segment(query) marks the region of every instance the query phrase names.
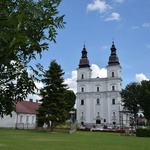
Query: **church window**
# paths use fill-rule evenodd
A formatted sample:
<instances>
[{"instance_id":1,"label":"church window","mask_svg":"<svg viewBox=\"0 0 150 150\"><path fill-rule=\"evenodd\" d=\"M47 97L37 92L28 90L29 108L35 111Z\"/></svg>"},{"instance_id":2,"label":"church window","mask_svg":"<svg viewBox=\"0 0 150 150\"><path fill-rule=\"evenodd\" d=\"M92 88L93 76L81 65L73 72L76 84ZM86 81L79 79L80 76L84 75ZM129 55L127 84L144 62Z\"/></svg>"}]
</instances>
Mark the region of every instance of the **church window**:
<instances>
[{"instance_id":1,"label":"church window","mask_svg":"<svg viewBox=\"0 0 150 150\"><path fill-rule=\"evenodd\" d=\"M113 111L113 117L117 116L116 115L115 111L114 113Z\"/></svg>"},{"instance_id":2,"label":"church window","mask_svg":"<svg viewBox=\"0 0 150 150\"><path fill-rule=\"evenodd\" d=\"M97 105L101 104L100 103L100 99L98 97L97 99Z\"/></svg>"},{"instance_id":3,"label":"church window","mask_svg":"<svg viewBox=\"0 0 150 150\"><path fill-rule=\"evenodd\" d=\"M81 92L84 92L84 87L81 87Z\"/></svg>"},{"instance_id":4,"label":"church window","mask_svg":"<svg viewBox=\"0 0 150 150\"><path fill-rule=\"evenodd\" d=\"M112 77L114 77L114 72L112 72Z\"/></svg>"},{"instance_id":5,"label":"church window","mask_svg":"<svg viewBox=\"0 0 150 150\"><path fill-rule=\"evenodd\" d=\"M115 102L115 99L112 99L112 103L114 106Z\"/></svg>"},{"instance_id":6,"label":"church window","mask_svg":"<svg viewBox=\"0 0 150 150\"><path fill-rule=\"evenodd\" d=\"M115 89L115 86L112 86L112 91L116 90Z\"/></svg>"},{"instance_id":7,"label":"church window","mask_svg":"<svg viewBox=\"0 0 150 150\"><path fill-rule=\"evenodd\" d=\"M84 74L82 74L81 77L81 79L84 79Z\"/></svg>"},{"instance_id":8,"label":"church window","mask_svg":"<svg viewBox=\"0 0 150 150\"><path fill-rule=\"evenodd\" d=\"M82 98L81 103L81 105L84 105L84 100Z\"/></svg>"},{"instance_id":9,"label":"church window","mask_svg":"<svg viewBox=\"0 0 150 150\"><path fill-rule=\"evenodd\" d=\"M104 119L104 122L106 122L106 119Z\"/></svg>"},{"instance_id":10,"label":"church window","mask_svg":"<svg viewBox=\"0 0 150 150\"><path fill-rule=\"evenodd\" d=\"M97 91L99 91L99 87L97 87Z\"/></svg>"}]
</instances>

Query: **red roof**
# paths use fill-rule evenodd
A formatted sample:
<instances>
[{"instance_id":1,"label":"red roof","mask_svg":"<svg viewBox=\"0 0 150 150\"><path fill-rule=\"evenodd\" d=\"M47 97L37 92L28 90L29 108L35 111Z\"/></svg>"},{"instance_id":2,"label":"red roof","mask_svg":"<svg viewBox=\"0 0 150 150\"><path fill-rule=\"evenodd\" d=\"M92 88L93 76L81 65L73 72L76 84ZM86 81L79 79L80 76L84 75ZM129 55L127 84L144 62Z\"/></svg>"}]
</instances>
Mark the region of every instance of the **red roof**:
<instances>
[{"instance_id":1,"label":"red roof","mask_svg":"<svg viewBox=\"0 0 150 150\"><path fill-rule=\"evenodd\" d=\"M16 112L19 113L34 114L38 114L38 111L37 111L39 107L40 103L36 102L28 101L21 101L17 103L16 106Z\"/></svg>"}]
</instances>

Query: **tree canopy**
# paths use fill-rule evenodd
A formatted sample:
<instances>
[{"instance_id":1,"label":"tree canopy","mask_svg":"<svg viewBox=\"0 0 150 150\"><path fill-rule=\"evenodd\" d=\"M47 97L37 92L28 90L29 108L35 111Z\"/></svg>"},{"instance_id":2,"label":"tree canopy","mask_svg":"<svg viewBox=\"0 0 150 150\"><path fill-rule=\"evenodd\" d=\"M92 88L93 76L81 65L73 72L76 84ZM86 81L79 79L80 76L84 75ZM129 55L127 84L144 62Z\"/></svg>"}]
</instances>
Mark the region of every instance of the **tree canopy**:
<instances>
[{"instance_id":1,"label":"tree canopy","mask_svg":"<svg viewBox=\"0 0 150 150\"><path fill-rule=\"evenodd\" d=\"M51 61L51 62L48 70L44 72L43 78L42 81L44 84L44 88L41 89L40 94L40 95L42 98L40 101L42 102L39 109L39 116L42 118L38 118L45 121L49 126L49 122L50 123L51 129L51 131L53 131L54 123L60 123L65 122L68 116L67 106L67 102L65 99L65 93L67 89L67 86L64 82L63 76L64 74L63 69L62 71L60 64L59 66L55 60Z\"/></svg>"},{"instance_id":2,"label":"tree canopy","mask_svg":"<svg viewBox=\"0 0 150 150\"><path fill-rule=\"evenodd\" d=\"M49 49L48 41L56 42L57 30L58 29L64 28L64 15L59 15L58 7L61 1L62 0L1 0L0 2L0 116L11 114L12 110L14 110L15 103L19 100L26 99L27 95L34 92L35 85L33 81L37 80L36 75L38 75L38 71L30 65L30 60L35 59L38 53L42 57L42 51ZM32 70L32 74L29 74L29 69Z\"/></svg>"},{"instance_id":3,"label":"tree canopy","mask_svg":"<svg viewBox=\"0 0 150 150\"><path fill-rule=\"evenodd\" d=\"M141 109L142 110L145 117L149 122L150 120L150 81L142 81L140 87L140 93L139 102Z\"/></svg>"},{"instance_id":4,"label":"tree canopy","mask_svg":"<svg viewBox=\"0 0 150 150\"><path fill-rule=\"evenodd\" d=\"M134 116L135 118L140 109L142 111L145 117L149 122L150 120L150 81L142 81L141 83L133 82L127 85L121 92L122 101L124 105L124 107L125 107L129 110L134 114Z\"/></svg>"},{"instance_id":5,"label":"tree canopy","mask_svg":"<svg viewBox=\"0 0 150 150\"><path fill-rule=\"evenodd\" d=\"M124 107L131 111L134 115L135 118L136 116L139 111L139 94L140 92L139 87L139 83L133 82L129 84L125 87L126 88L122 90L121 93L122 100Z\"/></svg>"}]
</instances>

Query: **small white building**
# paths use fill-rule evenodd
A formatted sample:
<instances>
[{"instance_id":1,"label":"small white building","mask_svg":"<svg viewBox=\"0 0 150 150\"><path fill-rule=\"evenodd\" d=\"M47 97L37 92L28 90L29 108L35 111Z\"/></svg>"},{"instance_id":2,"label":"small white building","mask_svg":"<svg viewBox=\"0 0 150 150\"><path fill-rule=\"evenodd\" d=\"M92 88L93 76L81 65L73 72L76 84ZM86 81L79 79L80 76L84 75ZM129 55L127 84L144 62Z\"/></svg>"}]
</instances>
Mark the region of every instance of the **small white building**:
<instances>
[{"instance_id":1,"label":"small white building","mask_svg":"<svg viewBox=\"0 0 150 150\"><path fill-rule=\"evenodd\" d=\"M108 61L108 65L106 66L107 70L107 77L105 78L91 78L92 72L87 55L87 51L85 47L85 45L82 51L82 56L80 60L78 69L77 70L77 122L83 125L90 126L98 124L98 125L119 126L119 113L122 109L121 102L121 97L120 93L122 89L122 83L121 72L122 68L119 62L119 60L116 53L116 49L114 43L113 41L111 49L111 53Z\"/></svg>"},{"instance_id":2,"label":"small white building","mask_svg":"<svg viewBox=\"0 0 150 150\"><path fill-rule=\"evenodd\" d=\"M29 129L35 129L37 126L37 116L38 112L37 111L39 107L40 104L37 102L33 102L33 101L31 98L30 101L21 101L16 104L16 111L13 111L12 114L12 118L10 115L6 116L5 116L2 118L0 118L0 128L8 128Z\"/></svg>"}]
</instances>

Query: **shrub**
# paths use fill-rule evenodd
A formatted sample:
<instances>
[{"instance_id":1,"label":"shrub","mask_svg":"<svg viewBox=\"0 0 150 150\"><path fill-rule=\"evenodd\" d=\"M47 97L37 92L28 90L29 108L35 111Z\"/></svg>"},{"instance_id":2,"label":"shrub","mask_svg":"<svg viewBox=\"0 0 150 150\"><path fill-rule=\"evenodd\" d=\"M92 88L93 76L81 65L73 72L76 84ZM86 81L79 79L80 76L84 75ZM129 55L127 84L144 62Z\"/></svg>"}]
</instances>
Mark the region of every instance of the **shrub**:
<instances>
[{"instance_id":1,"label":"shrub","mask_svg":"<svg viewBox=\"0 0 150 150\"><path fill-rule=\"evenodd\" d=\"M136 136L139 137L150 137L150 129L144 129L140 128L142 129L136 129Z\"/></svg>"}]
</instances>

